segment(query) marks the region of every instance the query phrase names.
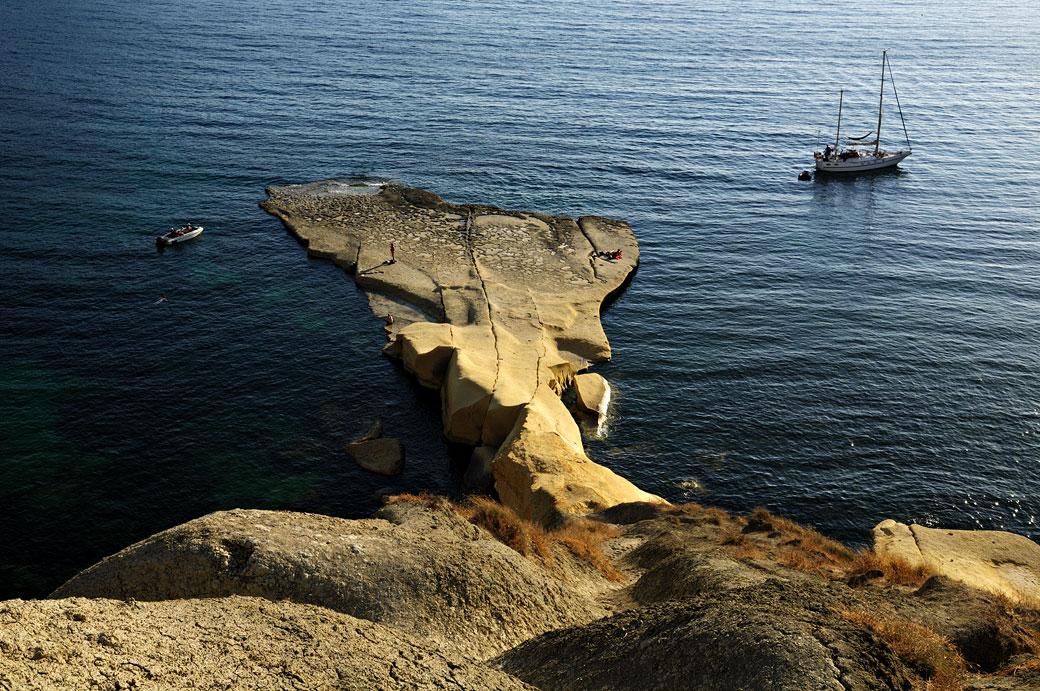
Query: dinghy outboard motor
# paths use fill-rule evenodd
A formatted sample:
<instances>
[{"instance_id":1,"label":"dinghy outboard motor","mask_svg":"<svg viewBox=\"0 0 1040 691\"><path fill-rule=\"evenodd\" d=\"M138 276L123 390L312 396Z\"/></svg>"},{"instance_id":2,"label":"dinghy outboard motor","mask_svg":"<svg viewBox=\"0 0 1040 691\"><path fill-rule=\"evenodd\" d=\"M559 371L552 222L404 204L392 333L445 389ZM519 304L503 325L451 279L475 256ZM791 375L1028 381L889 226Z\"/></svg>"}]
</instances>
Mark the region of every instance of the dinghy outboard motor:
<instances>
[{"instance_id":1,"label":"dinghy outboard motor","mask_svg":"<svg viewBox=\"0 0 1040 691\"><path fill-rule=\"evenodd\" d=\"M798 176L798 181L806 181L811 180L811 173L807 170L803 170Z\"/></svg>"}]
</instances>

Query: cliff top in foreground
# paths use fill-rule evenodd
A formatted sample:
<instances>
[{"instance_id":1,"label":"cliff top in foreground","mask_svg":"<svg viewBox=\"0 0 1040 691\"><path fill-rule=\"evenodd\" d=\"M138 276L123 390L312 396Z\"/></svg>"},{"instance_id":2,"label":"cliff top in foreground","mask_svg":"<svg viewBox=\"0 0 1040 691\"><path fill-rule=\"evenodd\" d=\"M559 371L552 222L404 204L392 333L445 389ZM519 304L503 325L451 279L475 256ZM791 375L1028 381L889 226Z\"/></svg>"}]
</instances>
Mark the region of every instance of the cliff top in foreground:
<instances>
[{"instance_id":1,"label":"cliff top in foreground","mask_svg":"<svg viewBox=\"0 0 1040 691\"><path fill-rule=\"evenodd\" d=\"M49 601L0 603L0 688L148 687L185 688L214 680L249 688L441 688L830 690L921 689L1034 689L1040 679L1040 612L871 551L854 552L803 527L758 509L748 518L694 505L625 504L591 520L574 519L549 531L484 498L457 506L436 497L394 497L373 519L356 521L306 514L242 510L216 513L157 534L110 557L66 583Z\"/></svg>"}]
</instances>

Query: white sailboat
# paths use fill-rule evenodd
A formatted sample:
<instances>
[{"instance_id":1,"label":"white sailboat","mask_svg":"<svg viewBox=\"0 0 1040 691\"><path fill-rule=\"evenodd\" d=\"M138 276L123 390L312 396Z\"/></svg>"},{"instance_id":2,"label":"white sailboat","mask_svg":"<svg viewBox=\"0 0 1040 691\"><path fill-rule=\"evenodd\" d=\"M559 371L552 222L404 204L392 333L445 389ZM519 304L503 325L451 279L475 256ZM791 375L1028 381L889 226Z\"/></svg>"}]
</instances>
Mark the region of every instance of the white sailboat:
<instances>
[{"instance_id":1,"label":"white sailboat","mask_svg":"<svg viewBox=\"0 0 1040 691\"><path fill-rule=\"evenodd\" d=\"M842 89L839 102L838 124L834 147L827 146L823 152L814 152L817 173L856 173L884 169L894 166L912 153L893 79L892 86L907 142L907 149L891 152L880 149L880 135L882 120L882 109L887 61L887 51L883 51L882 73L876 136L873 140L867 141L874 133L855 138L847 137L844 149L839 146L843 93ZM888 75L891 80L891 72L889 68Z\"/></svg>"}]
</instances>

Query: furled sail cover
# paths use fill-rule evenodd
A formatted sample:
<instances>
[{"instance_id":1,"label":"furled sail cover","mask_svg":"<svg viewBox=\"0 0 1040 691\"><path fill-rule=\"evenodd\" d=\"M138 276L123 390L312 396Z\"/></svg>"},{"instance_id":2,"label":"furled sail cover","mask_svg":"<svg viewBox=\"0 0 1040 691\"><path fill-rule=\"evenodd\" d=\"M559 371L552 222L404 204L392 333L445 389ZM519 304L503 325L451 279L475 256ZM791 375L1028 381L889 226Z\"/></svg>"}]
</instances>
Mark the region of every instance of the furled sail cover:
<instances>
[{"instance_id":1,"label":"furled sail cover","mask_svg":"<svg viewBox=\"0 0 1040 691\"><path fill-rule=\"evenodd\" d=\"M866 135L859 137L845 137L850 141L857 141L857 142L865 139L873 135L873 131L872 131Z\"/></svg>"},{"instance_id":2,"label":"furled sail cover","mask_svg":"<svg viewBox=\"0 0 1040 691\"><path fill-rule=\"evenodd\" d=\"M849 146L862 147L873 146L878 143L877 139L872 141L851 141L846 144Z\"/></svg>"}]
</instances>

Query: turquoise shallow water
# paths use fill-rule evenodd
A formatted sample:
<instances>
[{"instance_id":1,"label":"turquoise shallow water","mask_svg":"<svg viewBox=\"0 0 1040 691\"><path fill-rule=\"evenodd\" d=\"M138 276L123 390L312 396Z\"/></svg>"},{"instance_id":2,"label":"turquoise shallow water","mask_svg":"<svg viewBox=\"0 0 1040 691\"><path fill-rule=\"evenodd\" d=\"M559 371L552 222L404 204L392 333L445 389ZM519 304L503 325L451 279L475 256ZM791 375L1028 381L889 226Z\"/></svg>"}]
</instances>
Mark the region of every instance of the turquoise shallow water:
<instances>
[{"instance_id":1,"label":"turquoise shallow water","mask_svg":"<svg viewBox=\"0 0 1040 691\"><path fill-rule=\"evenodd\" d=\"M149 534L213 510L246 505L361 516L375 508L375 490L456 492L456 469L439 435L438 404L378 352L383 334L347 275L312 259L257 205L265 185L353 175L387 178L436 191L447 199L574 215L597 214L628 219L642 244L642 264L630 288L603 316L615 361L597 367L617 388L609 436L589 444L590 455L653 492L742 511L760 504L859 544L882 517L951 527L1007 528L1039 539L1040 449L1040 179L1030 153L1040 125L1040 7L1030 2L877 2L617 3L310 2L304 7L241 2L10 2L0 7L0 330L0 597L43 595L84 565ZM915 153L894 173L853 180L795 181L833 129L839 88L846 88L844 123L857 136L873 128L882 48L888 49ZM375 478L352 466L341 447L376 417L409 448L406 473L394 479ZM151 241L159 231L188 220L207 226L201 239L157 254ZM902 144L895 109L888 108L882 137L894 148Z\"/></svg>"}]
</instances>

